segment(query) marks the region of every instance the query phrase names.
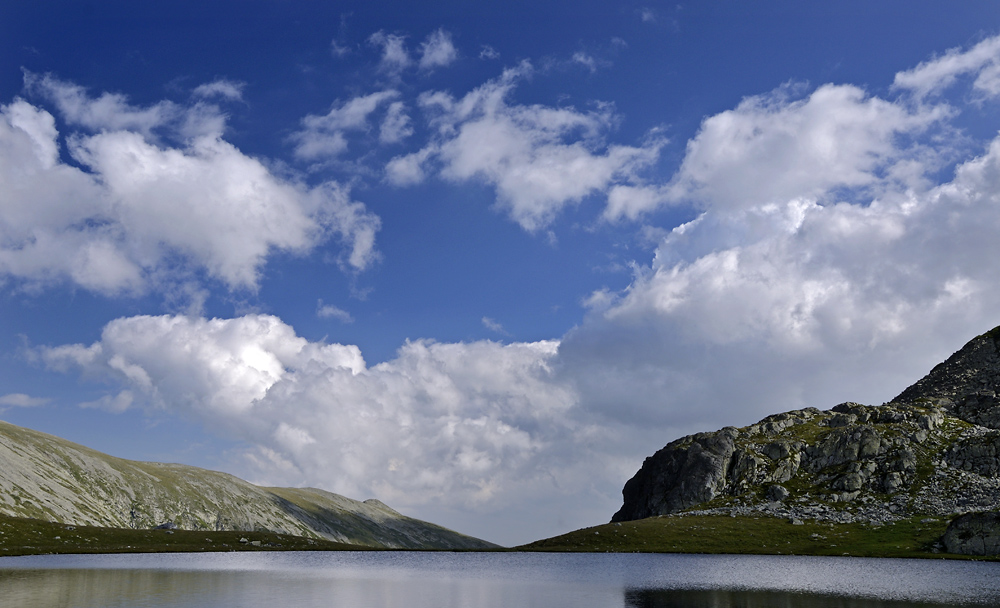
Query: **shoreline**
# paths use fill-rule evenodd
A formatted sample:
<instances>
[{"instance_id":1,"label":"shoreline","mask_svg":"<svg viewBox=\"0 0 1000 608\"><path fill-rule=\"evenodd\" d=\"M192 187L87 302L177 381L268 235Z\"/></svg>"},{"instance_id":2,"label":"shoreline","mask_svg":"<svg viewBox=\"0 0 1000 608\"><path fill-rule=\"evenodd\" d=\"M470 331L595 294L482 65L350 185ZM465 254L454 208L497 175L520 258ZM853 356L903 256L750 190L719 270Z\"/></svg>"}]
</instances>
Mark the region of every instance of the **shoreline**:
<instances>
[{"instance_id":1,"label":"shoreline","mask_svg":"<svg viewBox=\"0 0 1000 608\"><path fill-rule=\"evenodd\" d=\"M24 518L0 517L0 556L69 555L149 553L185 553L285 551L414 551L472 553L517 552L532 553L633 553L745 555L777 555L999 561L1000 556L976 556L945 553L938 542L947 525L947 521L930 521L916 517L885 525L841 524L809 520L792 522L778 518L711 515L678 515L599 525L509 548L483 549L413 549L374 547L261 531L198 531L174 529L139 530L72 525Z\"/></svg>"}]
</instances>

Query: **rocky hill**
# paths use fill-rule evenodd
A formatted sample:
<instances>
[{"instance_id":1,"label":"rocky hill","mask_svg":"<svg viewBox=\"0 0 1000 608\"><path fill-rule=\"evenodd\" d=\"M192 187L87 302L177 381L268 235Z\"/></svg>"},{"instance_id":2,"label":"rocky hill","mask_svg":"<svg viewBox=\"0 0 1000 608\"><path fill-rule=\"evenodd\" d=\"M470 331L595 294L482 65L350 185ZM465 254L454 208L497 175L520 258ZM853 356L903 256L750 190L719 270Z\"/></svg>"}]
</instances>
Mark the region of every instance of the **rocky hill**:
<instances>
[{"instance_id":1,"label":"rocky hill","mask_svg":"<svg viewBox=\"0 0 1000 608\"><path fill-rule=\"evenodd\" d=\"M877 407L845 402L827 411L811 408L772 415L753 425L691 435L672 442L645 460L639 472L623 487L624 504L611 520L619 522L677 513L692 514L762 515L788 518L794 523L805 519L844 523L862 522L877 525L922 515L942 521L960 513L1000 509L1000 338L1000 327L976 338L889 403Z\"/></svg>"},{"instance_id":2,"label":"rocky hill","mask_svg":"<svg viewBox=\"0 0 1000 608\"><path fill-rule=\"evenodd\" d=\"M495 545L432 524L404 516L376 500L360 501L312 488L268 488L255 486L231 475L182 465L131 461L113 457L47 434L0 421L0 514L71 524L140 529L160 526L191 530L268 531L376 547L423 549L441 548L456 549L490 548Z\"/></svg>"}]
</instances>

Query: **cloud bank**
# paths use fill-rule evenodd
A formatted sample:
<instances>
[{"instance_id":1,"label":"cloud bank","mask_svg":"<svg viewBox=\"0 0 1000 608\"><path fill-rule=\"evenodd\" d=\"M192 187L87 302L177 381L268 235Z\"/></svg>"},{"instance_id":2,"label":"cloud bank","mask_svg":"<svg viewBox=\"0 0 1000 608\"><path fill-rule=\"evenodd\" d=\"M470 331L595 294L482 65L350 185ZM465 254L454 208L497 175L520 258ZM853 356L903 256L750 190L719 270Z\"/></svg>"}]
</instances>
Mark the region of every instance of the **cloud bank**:
<instances>
[{"instance_id":1,"label":"cloud bank","mask_svg":"<svg viewBox=\"0 0 1000 608\"><path fill-rule=\"evenodd\" d=\"M138 293L172 284L190 272L202 273L232 289L256 289L266 259L274 250L304 254L336 235L344 242L344 266L351 271L365 270L375 258L374 237L380 221L360 203L351 200L348 188L332 181L312 186L273 173L262 161L246 155L222 138L226 118L218 107L200 102L185 107L166 101L144 108L132 106L124 96L106 93L94 98L77 85L28 73L26 89L53 103L70 130L60 135L54 115L22 99L0 107L0 185L5 195L0 209L0 276L31 287L65 281L102 294ZM216 82L198 94L235 95L234 84Z\"/></svg>"},{"instance_id":2,"label":"cloud bank","mask_svg":"<svg viewBox=\"0 0 1000 608\"><path fill-rule=\"evenodd\" d=\"M274 316L252 315L230 319L201 319L177 316L122 318L107 324L98 343L44 348L39 353L48 365L118 382L123 388L96 406L112 410L142 404L186 415L254 445L244 456L261 475L282 477L284 483L309 483L351 496L374 496L408 510L445 502L465 511L513 509L530 495L564 487L577 488L593 474L615 465L578 457L594 442L604 442L605 433L572 413L580 401L570 385L559 379L553 365L559 345L556 341L503 344L487 341L453 344L424 341L407 342L391 361L368 368L356 346L310 342L296 335L293 329Z\"/></svg>"}]
</instances>

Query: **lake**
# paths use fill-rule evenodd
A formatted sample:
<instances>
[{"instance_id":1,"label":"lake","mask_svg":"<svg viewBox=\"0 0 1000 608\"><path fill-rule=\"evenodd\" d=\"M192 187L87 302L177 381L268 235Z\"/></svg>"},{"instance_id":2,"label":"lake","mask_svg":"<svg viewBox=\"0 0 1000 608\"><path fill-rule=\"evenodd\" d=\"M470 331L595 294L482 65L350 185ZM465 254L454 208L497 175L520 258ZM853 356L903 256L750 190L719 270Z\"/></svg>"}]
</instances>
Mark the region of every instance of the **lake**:
<instances>
[{"instance_id":1,"label":"lake","mask_svg":"<svg viewBox=\"0 0 1000 608\"><path fill-rule=\"evenodd\" d=\"M264 608L335 608L562 607L585 608L764 607L859 608L958 605L1000 605L1000 563L788 556L753 556L646 554L440 553L422 552L245 552L226 553L0 557L0 602L5 606L87 608L133 607L156 608Z\"/></svg>"}]
</instances>

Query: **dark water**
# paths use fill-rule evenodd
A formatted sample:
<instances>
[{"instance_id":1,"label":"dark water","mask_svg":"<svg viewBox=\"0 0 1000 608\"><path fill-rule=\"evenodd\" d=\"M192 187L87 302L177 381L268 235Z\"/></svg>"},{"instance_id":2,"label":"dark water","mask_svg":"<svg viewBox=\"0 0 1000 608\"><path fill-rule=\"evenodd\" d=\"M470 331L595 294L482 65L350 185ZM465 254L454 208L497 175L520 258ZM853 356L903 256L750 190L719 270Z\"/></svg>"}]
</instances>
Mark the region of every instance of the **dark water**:
<instances>
[{"instance_id":1,"label":"dark water","mask_svg":"<svg viewBox=\"0 0 1000 608\"><path fill-rule=\"evenodd\" d=\"M856 608L979 605L1000 606L1000 567L999 563L779 556L719 556L616 554L422 553L418 552L304 553L261 553L0 557L0 602L1 606L96 608L124 607L175 608L211 607L270 608L447 608L452 607L695 608Z\"/></svg>"}]
</instances>

